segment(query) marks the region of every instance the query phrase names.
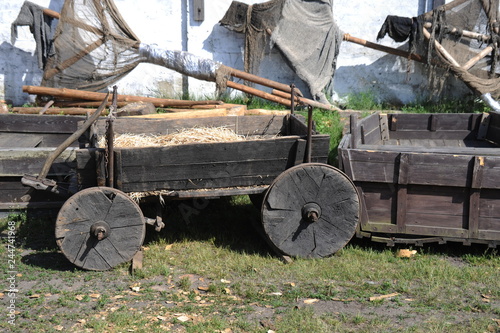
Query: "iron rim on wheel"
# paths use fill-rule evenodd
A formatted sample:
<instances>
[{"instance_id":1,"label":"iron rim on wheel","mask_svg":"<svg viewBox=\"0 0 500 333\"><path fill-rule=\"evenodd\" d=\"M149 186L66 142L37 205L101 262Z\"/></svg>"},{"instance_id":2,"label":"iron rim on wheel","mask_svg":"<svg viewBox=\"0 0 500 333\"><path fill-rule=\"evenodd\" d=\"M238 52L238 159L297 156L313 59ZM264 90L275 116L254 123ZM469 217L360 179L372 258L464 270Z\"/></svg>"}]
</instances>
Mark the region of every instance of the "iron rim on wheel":
<instances>
[{"instance_id":1,"label":"iron rim on wheel","mask_svg":"<svg viewBox=\"0 0 500 333\"><path fill-rule=\"evenodd\" d=\"M287 170L278 176L270 186L264 198L261 214L263 228L270 244L283 254L295 257L310 258L321 258L330 256L345 246L354 234L359 221L360 209L358 193L352 181L341 171L329 165L317 163L309 163L295 166Z\"/></svg>"},{"instance_id":2,"label":"iron rim on wheel","mask_svg":"<svg viewBox=\"0 0 500 333\"><path fill-rule=\"evenodd\" d=\"M124 193L116 189L105 187L93 187L81 191L72 196L63 205L57 217L55 231L57 244L67 259L80 268L91 270L106 270L131 260L140 248L145 238L145 221L140 207Z\"/></svg>"}]
</instances>

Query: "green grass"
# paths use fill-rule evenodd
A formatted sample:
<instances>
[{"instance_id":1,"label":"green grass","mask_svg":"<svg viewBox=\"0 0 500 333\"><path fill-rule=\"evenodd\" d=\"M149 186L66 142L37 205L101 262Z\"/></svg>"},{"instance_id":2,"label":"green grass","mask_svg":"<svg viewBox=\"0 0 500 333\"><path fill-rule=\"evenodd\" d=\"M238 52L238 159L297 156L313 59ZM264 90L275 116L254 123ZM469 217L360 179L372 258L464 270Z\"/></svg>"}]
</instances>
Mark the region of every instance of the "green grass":
<instances>
[{"instance_id":1,"label":"green grass","mask_svg":"<svg viewBox=\"0 0 500 333\"><path fill-rule=\"evenodd\" d=\"M417 248L418 256L408 259L396 258L394 249L371 243L354 240L333 257L317 260L297 259L286 265L275 255L252 225L259 217L259 213L245 196L210 201L187 221L182 219L178 201L167 204L167 227L158 234L149 229L145 243L144 268L133 275L128 274L128 265L122 265L108 272L92 272L75 269L69 264L51 261L59 254L49 237L51 219L30 220L30 215L12 215L10 219L18 219L18 269L23 286L18 296L18 314L17 333L30 328L36 331L58 331L53 327L75 327L76 331L88 329L97 332L117 332L131 329L137 332L179 331L184 332L209 332L230 329L234 332L260 332L270 330L278 332L411 332L488 332L496 322L492 320L500 316L500 262L498 251L479 246L467 247L456 245ZM374 302L368 301L370 296L398 293L396 297ZM33 260L20 259L23 251L29 251ZM31 233L21 232L27 225L35 228ZM140 286L139 292L133 292L130 286ZM6 249L1 247L0 256L5 257ZM5 281L0 281L0 288L6 289ZM5 270L5 262L0 262L0 269ZM0 322L0 329L5 329L7 324ZM305 300L317 300L309 305ZM54 312L58 313L56 320L52 319ZM7 223L1 223L3 232ZM30 246L34 240L37 247Z\"/></svg>"}]
</instances>

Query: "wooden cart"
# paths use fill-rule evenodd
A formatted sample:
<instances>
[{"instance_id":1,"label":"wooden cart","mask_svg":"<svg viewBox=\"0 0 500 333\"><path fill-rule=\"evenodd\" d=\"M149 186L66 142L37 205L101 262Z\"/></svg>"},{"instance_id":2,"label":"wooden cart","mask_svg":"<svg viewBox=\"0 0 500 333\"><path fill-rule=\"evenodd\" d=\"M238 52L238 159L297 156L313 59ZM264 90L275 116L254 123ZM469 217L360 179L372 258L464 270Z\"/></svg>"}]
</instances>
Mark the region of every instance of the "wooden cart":
<instances>
[{"instance_id":1,"label":"wooden cart","mask_svg":"<svg viewBox=\"0 0 500 333\"><path fill-rule=\"evenodd\" d=\"M76 150L76 172L80 190L66 201L59 212L56 223L56 240L64 255L78 267L91 270L106 270L132 259L143 243L146 221L151 221L159 229L162 225L162 220L144 218L141 207L127 195L133 192L149 193L153 191L160 192L163 199L204 198L249 194L262 196L261 216L264 233L271 246L282 254L296 257L319 258L331 255L344 246L354 235L359 216L359 199L354 185L342 171L326 164L329 151L329 135L314 134L311 126L294 115L281 116L243 116L185 119L162 119L118 118L111 122L113 133L137 133L166 134L190 127L226 127L248 137L246 141L184 144L178 146L104 149L94 147L95 137L109 131L109 122L101 118L88 134L88 147Z\"/></svg>"},{"instance_id":2,"label":"wooden cart","mask_svg":"<svg viewBox=\"0 0 500 333\"><path fill-rule=\"evenodd\" d=\"M428 242L438 242L457 241L465 244L484 243L494 248L500 241L500 114L373 114L359 121L352 116L350 134L346 135L339 146L340 166L354 182L360 194L362 212L357 235L392 245L396 243L422 244Z\"/></svg>"}]
</instances>

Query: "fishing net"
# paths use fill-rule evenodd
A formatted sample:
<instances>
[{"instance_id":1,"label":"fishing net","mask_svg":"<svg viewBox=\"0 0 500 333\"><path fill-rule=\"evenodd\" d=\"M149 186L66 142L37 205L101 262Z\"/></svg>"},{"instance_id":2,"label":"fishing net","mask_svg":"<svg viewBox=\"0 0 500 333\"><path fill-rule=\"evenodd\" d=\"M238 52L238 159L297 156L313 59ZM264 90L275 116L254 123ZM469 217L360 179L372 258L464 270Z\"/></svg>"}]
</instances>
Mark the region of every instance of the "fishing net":
<instances>
[{"instance_id":1,"label":"fishing net","mask_svg":"<svg viewBox=\"0 0 500 333\"><path fill-rule=\"evenodd\" d=\"M331 87L336 66L336 61L343 35L333 19L332 0L272 0L267 2L251 5L236 1L232 2L224 17L220 20L220 24L230 30L245 34L245 70L258 75L259 66L267 48L276 46L294 71L308 86L311 94L314 99L323 103L328 103L324 91Z\"/></svg>"},{"instance_id":2,"label":"fishing net","mask_svg":"<svg viewBox=\"0 0 500 333\"><path fill-rule=\"evenodd\" d=\"M431 79L435 79L437 68L444 68L460 79L474 92L484 98L492 97L496 99L500 98L500 79L498 61L499 24L498 20L499 0L456 0L437 8L418 17L410 18L403 18L389 15L379 31L378 38L383 38L386 34L396 41L400 42L409 39L410 52L422 55L434 75Z\"/></svg>"},{"instance_id":3,"label":"fishing net","mask_svg":"<svg viewBox=\"0 0 500 333\"><path fill-rule=\"evenodd\" d=\"M203 80L215 82L222 87L227 77L227 68L220 64L209 59L201 58L187 52L166 50L159 48L154 45L142 44L124 20L112 0L66 0L61 11L53 42L54 52L45 66L42 85L49 87L69 87L82 90L97 91L105 90L130 72L140 63L151 63L163 66L189 76Z\"/></svg>"}]
</instances>

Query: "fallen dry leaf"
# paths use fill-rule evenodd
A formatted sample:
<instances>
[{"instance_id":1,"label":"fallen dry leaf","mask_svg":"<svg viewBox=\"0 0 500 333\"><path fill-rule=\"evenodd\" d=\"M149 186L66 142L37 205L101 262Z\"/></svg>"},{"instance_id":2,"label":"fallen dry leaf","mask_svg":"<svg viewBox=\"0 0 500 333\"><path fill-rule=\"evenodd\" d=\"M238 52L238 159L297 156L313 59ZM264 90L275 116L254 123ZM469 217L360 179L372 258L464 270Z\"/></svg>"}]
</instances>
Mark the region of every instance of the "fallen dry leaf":
<instances>
[{"instance_id":1,"label":"fallen dry leaf","mask_svg":"<svg viewBox=\"0 0 500 333\"><path fill-rule=\"evenodd\" d=\"M185 315L183 315L176 318L176 319L182 322L185 322L190 320L190 318Z\"/></svg>"},{"instance_id":2,"label":"fallen dry leaf","mask_svg":"<svg viewBox=\"0 0 500 333\"><path fill-rule=\"evenodd\" d=\"M380 300L393 297L399 295L399 293L392 293L390 294L383 295L377 296L373 296L369 298L369 301L373 301Z\"/></svg>"},{"instance_id":3,"label":"fallen dry leaf","mask_svg":"<svg viewBox=\"0 0 500 333\"><path fill-rule=\"evenodd\" d=\"M403 249L399 249L396 254L396 257L403 258L410 258L414 256L418 252L415 250Z\"/></svg>"},{"instance_id":4,"label":"fallen dry leaf","mask_svg":"<svg viewBox=\"0 0 500 333\"><path fill-rule=\"evenodd\" d=\"M62 331L64 328L62 325L58 325L53 328L58 331Z\"/></svg>"},{"instance_id":5,"label":"fallen dry leaf","mask_svg":"<svg viewBox=\"0 0 500 333\"><path fill-rule=\"evenodd\" d=\"M304 300L304 303L307 304L311 304L315 303L319 301L318 299L308 299Z\"/></svg>"},{"instance_id":6,"label":"fallen dry leaf","mask_svg":"<svg viewBox=\"0 0 500 333\"><path fill-rule=\"evenodd\" d=\"M89 294L88 296L92 298L100 298L101 296L101 295L96 293L94 294Z\"/></svg>"},{"instance_id":7,"label":"fallen dry leaf","mask_svg":"<svg viewBox=\"0 0 500 333\"><path fill-rule=\"evenodd\" d=\"M207 286L198 286L198 290L204 291L208 291L209 289L209 287Z\"/></svg>"},{"instance_id":8,"label":"fallen dry leaf","mask_svg":"<svg viewBox=\"0 0 500 333\"><path fill-rule=\"evenodd\" d=\"M38 294L35 294L28 296L28 298L35 299L35 298L39 298L41 296Z\"/></svg>"},{"instance_id":9,"label":"fallen dry leaf","mask_svg":"<svg viewBox=\"0 0 500 333\"><path fill-rule=\"evenodd\" d=\"M223 279L221 279L220 282L223 283L227 284L231 283L231 281Z\"/></svg>"},{"instance_id":10,"label":"fallen dry leaf","mask_svg":"<svg viewBox=\"0 0 500 333\"><path fill-rule=\"evenodd\" d=\"M75 298L76 299L79 301L82 301L84 299L85 295L76 295Z\"/></svg>"},{"instance_id":11,"label":"fallen dry leaf","mask_svg":"<svg viewBox=\"0 0 500 333\"><path fill-rule=\"evenodd\" d=\"M164 249L167 250L168 250L172 249L173 245L174 244L170 244L166 245Z\"/></svg>"}]
</instances>

